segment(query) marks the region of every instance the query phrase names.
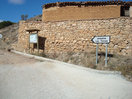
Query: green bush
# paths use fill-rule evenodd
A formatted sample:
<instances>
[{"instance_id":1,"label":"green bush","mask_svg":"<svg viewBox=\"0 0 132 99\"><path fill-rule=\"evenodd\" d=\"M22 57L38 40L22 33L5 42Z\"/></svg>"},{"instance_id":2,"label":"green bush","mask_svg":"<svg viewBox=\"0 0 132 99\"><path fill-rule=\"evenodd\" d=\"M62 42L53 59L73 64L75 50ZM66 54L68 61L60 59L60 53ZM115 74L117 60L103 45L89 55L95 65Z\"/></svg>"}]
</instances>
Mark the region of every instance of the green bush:
<instances>
[{"instance_id":1,"label":"green bush","mask_svg":"<svg viewBox=\"0 0 132 99\"><path fill-rule=\"evenodd\" d=\"M13 22L9 21L2 21L4 22L0 22L0 29L2 29L3 28L11 25L14 24Z\"/></svg>"}]
</instances>

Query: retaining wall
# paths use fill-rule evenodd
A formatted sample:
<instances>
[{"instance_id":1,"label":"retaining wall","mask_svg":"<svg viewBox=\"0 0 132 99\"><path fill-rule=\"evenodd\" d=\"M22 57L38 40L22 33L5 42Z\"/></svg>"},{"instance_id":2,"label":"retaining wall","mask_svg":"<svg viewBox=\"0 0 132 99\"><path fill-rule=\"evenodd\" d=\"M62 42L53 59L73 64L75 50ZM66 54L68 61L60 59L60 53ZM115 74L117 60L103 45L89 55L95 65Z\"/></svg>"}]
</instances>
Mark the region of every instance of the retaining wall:
<instances>
[{"instance_id":1,"label":"retaining wall","mask_svg":"<svg viewBox=\"0 0 132 99\"><path fill-rule=\"evenodd\" d=\"M75 52L82 52L80 51L89 52L94 51L95 53L96 48L96 44L92 43L91 39L95 36L102 36L107 35L111 36L111 41L109 45L108 46L108 51L109 53L113 53L125 55L132 55L132 18L128 17L121 17L123 18L119 18L100 20L90 20L70 21L50 22L30 22L20 21L19 25L19 29L18 44L16 48L18 50L24 51L28 51L29 41L29 33L25 30L33 28L40 29L40 31L38 35L46 39L43 42L44 48L44 52L47 53L56 53ZM101 44L99 46L99 51L105 51L105 46Z\"/></svg>"}]
</instances>

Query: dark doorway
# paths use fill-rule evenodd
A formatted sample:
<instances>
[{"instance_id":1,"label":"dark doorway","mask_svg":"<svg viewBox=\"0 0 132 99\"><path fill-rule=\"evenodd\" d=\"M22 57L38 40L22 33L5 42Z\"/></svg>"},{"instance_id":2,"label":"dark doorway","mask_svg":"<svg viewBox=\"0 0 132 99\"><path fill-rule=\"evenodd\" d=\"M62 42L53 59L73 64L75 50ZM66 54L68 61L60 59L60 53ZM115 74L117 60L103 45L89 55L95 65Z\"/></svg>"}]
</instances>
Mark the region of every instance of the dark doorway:
<instances>
[{"instance_id":1,"label":"dark doorway","mask_svg":"<svg viewBox=\"0 0 132 99\"><path fill-rule=\"evenodd\" d=\"M121 11L120 16L124 16L129 17L129 8L131 7L127 6L121 6L121 10L120 13Z\"/></svg>"},{"instance_id":2,"label":"dark doorway","mask_svg":"<svg viewBox=\"0 0 132 99\"><path fill-rule=\"evenodd\" d=\"M39 48L40 49L44 51L45 49L45 43L46 39L47 38L38 36L38 40ZM37 44L35 44L34 43L33 48L37 49Z\"/></svg>"}]
</instances>

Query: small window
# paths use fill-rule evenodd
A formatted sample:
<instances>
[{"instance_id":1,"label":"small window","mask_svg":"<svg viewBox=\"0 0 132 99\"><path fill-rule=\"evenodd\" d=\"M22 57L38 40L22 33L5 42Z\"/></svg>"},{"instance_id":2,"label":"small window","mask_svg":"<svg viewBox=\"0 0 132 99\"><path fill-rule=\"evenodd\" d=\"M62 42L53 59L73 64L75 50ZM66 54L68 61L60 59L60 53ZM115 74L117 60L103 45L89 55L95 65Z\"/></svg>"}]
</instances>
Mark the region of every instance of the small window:
<instances>
[{"instance_id":1,"label":"small window","mask_svg":"<svg viewBox=\"0 0 132 99\"><path fill-rule=\"evenodd\" d=\"M129 9L131 7L127 6L121 6L121 16L129 17L130 16Z\"/></svg>"}]
</instances>

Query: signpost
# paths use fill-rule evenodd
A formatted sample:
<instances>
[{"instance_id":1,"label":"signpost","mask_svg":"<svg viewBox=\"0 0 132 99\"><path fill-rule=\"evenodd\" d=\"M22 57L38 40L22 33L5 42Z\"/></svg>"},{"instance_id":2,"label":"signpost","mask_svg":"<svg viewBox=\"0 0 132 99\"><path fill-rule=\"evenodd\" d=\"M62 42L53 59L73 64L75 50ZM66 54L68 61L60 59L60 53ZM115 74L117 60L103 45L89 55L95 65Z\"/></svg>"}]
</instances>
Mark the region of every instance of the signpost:
<instances>
[{"instance_id":1,"label":"signpost","mask_svg":"<svg viewBox=\"0 0 132 99\"><path fill-rule=\"evenodd\" d=\"M30 34L30 43L37 43L38 41L38 37L37 33L33 34Z\"/></svg>"},{"instance_id":2,"label":"signpost","mask_svg":"<svg viewBox=\"0 0 132 99\"><path fill-rule=\"evenodd\" d=\"M108 45L110 42L110 36L94 36L94 38L92 38L92 42L96 44L96 66L98 63L98 44L105 44L106 45L106 49L105 60L105 66L107 66L107 53Z\"/></svg>"},{"instance_id":3,"label":"signpost","mask_svg":"<svg viewBox=\"0 0 132 99\"><path fill-rule=\"evenodd\" d=\"M38 37L38 33L32 33L34 34L30 34L29 37L29 46L31 42L32 43L34 44L35 42L37 44L38 54L39 52L39 46Z\"/></svg>"},{"instance_id":4,"label":"signpost","mask_svg":"<svg viewBox=\"0 0 132 99\"><path fill-rule=\"evenodd\" d=\"M110 42L110 36L94 36L94 38L92 38L92 42L98 44L109 44Z\"/></svg>"},{"instance_id":5,"label":"signpost","mask_svg":"<svg viewBox=\"0 0 132 99\"><path fill-rule=\"evenodd\" d=\"M0 39L3 37L1 33L0 35Z\"/></svg>"},{"instance_id":6,"label":"signpost","mask_svg":"<svg viewBox=\"0 0 132 99\"><path fill-rule=\"evenodd\" d=\"M41 30L37 29L29 29L25 31L29 32L29 51L30 49L30 43L34 43L32 44L36 43L37 43L38 54L39 52L39 41L38 32Z\"/></svg>"}]
</instances>

